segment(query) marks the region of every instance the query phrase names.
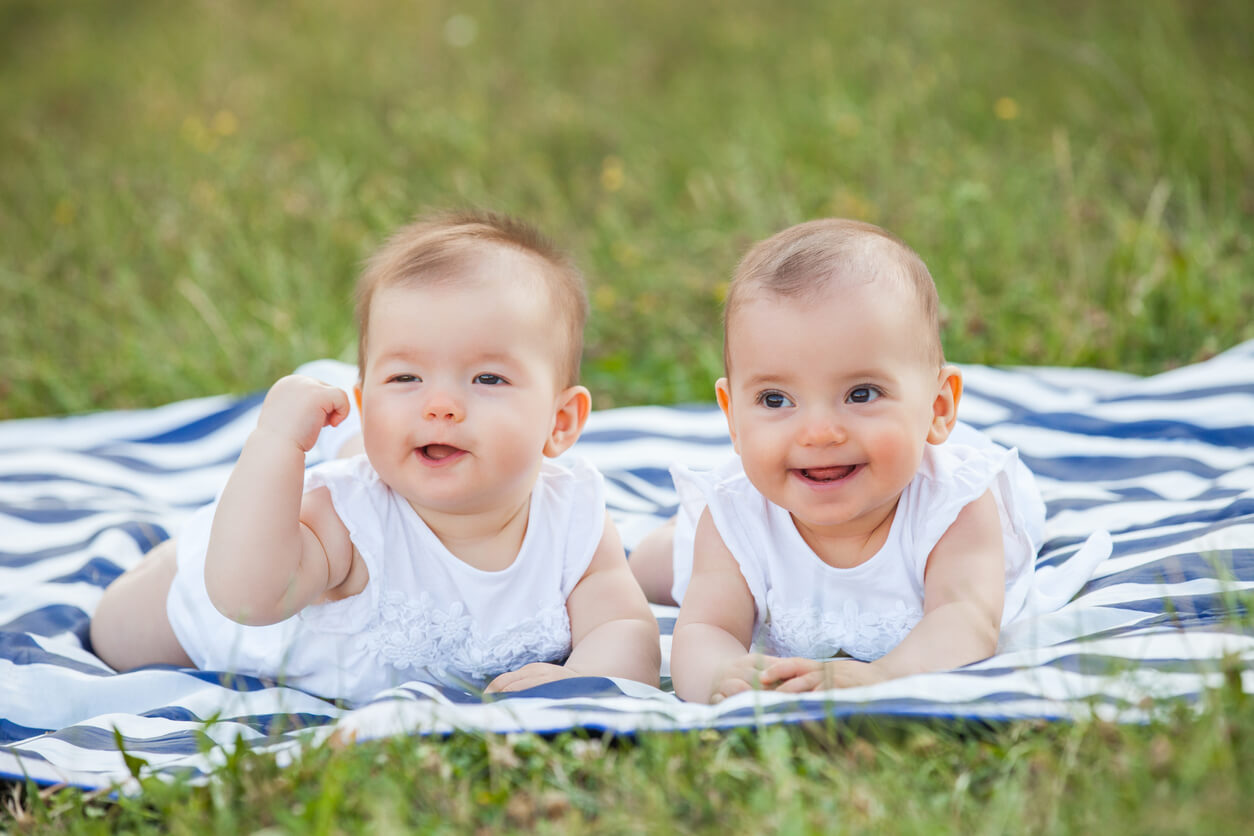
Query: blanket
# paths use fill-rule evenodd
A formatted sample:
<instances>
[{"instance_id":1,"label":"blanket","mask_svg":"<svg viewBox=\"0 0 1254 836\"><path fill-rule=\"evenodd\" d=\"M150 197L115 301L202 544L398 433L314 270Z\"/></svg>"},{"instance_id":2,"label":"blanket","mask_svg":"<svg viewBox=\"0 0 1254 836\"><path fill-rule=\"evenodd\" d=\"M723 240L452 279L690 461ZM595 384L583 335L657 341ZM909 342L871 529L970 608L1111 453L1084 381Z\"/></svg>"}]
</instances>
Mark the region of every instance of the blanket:
<instances>
[{"instance_id":1,"label":"blanket","mask_svg":"<svg viewBox=\"0 0 1254 836\"><path fill-rule=\"evenodd\" d=\"M1048 509L1047 540L1037 559L1040 572L1064 564L1090 532L1103 528L1113 535L1114 551L1072 603L1005 636L997 656L955 671L918 675L862 688L796 696L754 691L711 706L684 703L670 691L601 677L566 680L495 699L414 683L382 693L365 705L343 706L264 679L160 666L117 675L86 648L88 621L103 588L220 489L255 419L262 396L202 398L151 409L0 422L0 776L87 787L134 787L134 770L201 781L240 744L273 753L282 761L334 735L339 740L460 731L549 733L573 728L615 734L871 717L1103 719L1137 723L1165 705L1193 702L1224 681L1254 692L1254 639L1247 614L1254 579L1254 340L1200 363L1146 378L1092 369L967 367L961 417L1019 453L1037 475ZM713 406L623 408L594 412L576 449L606 474L610 508L629 546L674 512L677 500L667 470L672 461L711 467L730 451L724 420ZM658 607L665 659L677 610Z\"/></svg>"}]
</instances>

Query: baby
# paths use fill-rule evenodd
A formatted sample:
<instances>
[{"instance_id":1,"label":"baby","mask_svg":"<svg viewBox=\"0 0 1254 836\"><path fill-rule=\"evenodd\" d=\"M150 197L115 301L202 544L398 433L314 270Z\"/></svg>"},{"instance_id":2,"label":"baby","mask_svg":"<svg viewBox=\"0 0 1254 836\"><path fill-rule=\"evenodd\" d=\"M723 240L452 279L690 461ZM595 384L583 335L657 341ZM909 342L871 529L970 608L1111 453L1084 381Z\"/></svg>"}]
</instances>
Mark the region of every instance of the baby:
<instances>
[{"instance_id":1,"label":"baby","mask_svg":"<svg viewBox=\"0 0 1254 836\"><path fill-rule=\"evenodd\" d=\"M627 565L618 533L606 512L601 476L581 460L566 468L549 461L574 445L590 412L590 392L577 384L587 303L582 278L572 264L529 226L499 215L467 213L424 220L399 230L368 262L358 284L359 380L353 391L361 417L364 454L305 469L305 458L324 427L339 425L351 410L346 392L311 378L291 375L274 383L218 502L194 514L174 545L164 544L106 589L90 628L95 653L118 670L163 663L273 677L322 696L360 701L411 679L491 692L517 690L560 678L587 675L623 677L657 685L660 660L657 624Z\"/></svg>"},{"instance_id":2,"label":"baby","mask_svg":"<svg viewBox=\"0 0 1254 836\"><path fill-rule=\"evenodd\" d=\"M684 699L714 702L754 687L791 692L865 684L922 671L954 668L994 654L1001 627L1043 601L1034 586L1034 558L1042 539L1045 506L1016 452L998 447L968 427L955 428L963 377L945 362L939 337L937 292L922 259L899 240L871 224L829 219L796 225L754 246L737 268L725 306L725 376L715 386L737 456L713 473L673 469L682 509L673 534L673 564L668 530L650 537L632 554L633 570L654 599L682 601L672 643L671 671L676 691ZM1109 538L1094 537L1055 600L1068 600L1109 550Z\"/></svg>"}]
</instances>

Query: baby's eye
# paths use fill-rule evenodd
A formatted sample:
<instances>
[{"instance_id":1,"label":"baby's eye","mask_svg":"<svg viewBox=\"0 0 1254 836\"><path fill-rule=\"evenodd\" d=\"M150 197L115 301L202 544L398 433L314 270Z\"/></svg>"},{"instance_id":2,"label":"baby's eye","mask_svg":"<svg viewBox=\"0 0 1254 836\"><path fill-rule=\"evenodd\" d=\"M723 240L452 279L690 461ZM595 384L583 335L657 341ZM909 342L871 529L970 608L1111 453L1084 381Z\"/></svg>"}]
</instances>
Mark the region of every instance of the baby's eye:
<instances>
[{"instance_id":1,"label":"baby's eye","mask_svg":"<svg viewBox=\"0 0 1254 836\"><path fill-rule=\"evenodd\" d=\"M492 373L481 373L474 378L474 382L486 385L498 385L508 383L503 377Z\"/></svg>"},{"instance_id":2,"label":"baby's eye","mask_svg":"<svg viewBox=\"0 0 1254 836\"><path fill-rule=\"evenodd\" d=\"M851 403L868 403L879 398L882 394L878 388L870 386L862 386L856 388L848 394L847 401Z\"/></svg>"},{"instance_id":3,"label":"baby's eye","mask_svg":"<svg viewBox=\"0 0 1254 836\"><path fill-rule=\"evenodd\" d=\"M421 382L421 378L416 375L405 373L400 374L395 374L388 377L386 382L391 383L404 383Z\"/></svg>"},{"instance_id":4,"label":"baby's eye","mask_svg":"<svg viewBox=\"0 0 1254 836\"><path fill-rule=\"evenodd\" d=\"M769 409L779 409L795 405L789 397L782 393L777 391L766 391L758 394L756 401Z\"/></svg>"}]
</instances>

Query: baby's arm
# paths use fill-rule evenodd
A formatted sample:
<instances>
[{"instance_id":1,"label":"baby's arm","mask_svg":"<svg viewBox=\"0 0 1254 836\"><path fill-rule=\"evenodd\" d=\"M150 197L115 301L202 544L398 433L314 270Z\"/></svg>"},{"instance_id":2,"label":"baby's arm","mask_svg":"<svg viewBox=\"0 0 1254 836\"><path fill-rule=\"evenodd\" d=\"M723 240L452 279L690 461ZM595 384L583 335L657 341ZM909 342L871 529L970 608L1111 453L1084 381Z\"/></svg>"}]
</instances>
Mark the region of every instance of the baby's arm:
<instances>
[{"instance_id":1,"label":"baby's arm","mask_svg":"<svg viewBox=\"0 0 1254 836\"><path fill-rule=\"evenodd\" d=\"M246 625L273 624L290 616L344 581L352 564L352 546L324 488L303 496L305 454L313 447L322 426L339 424L349 412L347 393L312 378L290 375L273 384L265 399L256 427L248 438L220 498L213 521L205 566L205 584L212 603L226 616Z\"/></svg>"},{"instance_id":2,"label":"baby's arm","mask_svg":"<svg viewBox=\"0 0 1254 836\"><path fill-rule=\"evenodd\" d=\"M572 652L563 666L535 663L497 677L487 688L487 692L520 690L557 679L575 676L611 676L628 678L655 686L659 684L660 648L657 623L641 590L628 567L620 537L607 513L603 535L588 568L567 599L572 637Z\"/></svg>"},{"instance_id":3,"label":"baby's arm","mask_svg":"<svg viewBox=\"0 0 1254 836\"><path fill-rule=\"evenodd\" d=\"M706 509L698 522L695 534L692 578L684 597L672 642L671 669L676 693L685 700L715 702L736 693L757 687L758 674L770 659L749 653L755 617L755 607L752 595L735 559L727 548Z\"/></svg>"},{"instance_id":4,"label":"baby's arm","mask_svg":"<svg viewBox=\"0 0 1254 836\"><path fill-rule=\"evenodd\" d=\"M870 664L853 660L835 660L823 663L797 659L784 659L763 671L763 683L783 691L805 691L828 687L850 687L927 671L948 670L987 658L996 651L1004 601L1005 567L1001 527L995 500L989 492L965 507L935 546L924 570L924 616L896 648Z\"/></svg>"}]
</instances>

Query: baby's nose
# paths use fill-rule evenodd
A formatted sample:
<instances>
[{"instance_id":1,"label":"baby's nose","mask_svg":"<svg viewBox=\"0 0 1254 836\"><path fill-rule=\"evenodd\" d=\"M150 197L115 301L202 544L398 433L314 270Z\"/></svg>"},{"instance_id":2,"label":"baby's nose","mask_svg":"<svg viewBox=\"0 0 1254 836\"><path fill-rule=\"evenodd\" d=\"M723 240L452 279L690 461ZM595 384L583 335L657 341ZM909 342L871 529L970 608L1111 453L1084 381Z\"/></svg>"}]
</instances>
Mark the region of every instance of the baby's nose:
<instances>
[{"instance_id":1,"label":"baby's nose","mask_svg":"<svg viewBox=\"0 0 1254 836\"><path fill-rule=\"evenodd\" d=\"M429 420L442 420L458 422L464 418L464 409L459 400L446 392L434 392L428 400L424 412L425 418Z\"/></svg>"},{"instance_id":2,"label":"baby's nose","mask_svg":"<svg viewBox=\"0 0 1254 836\"><path fill-rule=\"evenodd\" d=\"M799 441L805 446L826 446L844 443L847 439L847 433L843 424L837 415L828 413L814 415L806 420L801 430Z\"/></svg>"}]
</instances>

